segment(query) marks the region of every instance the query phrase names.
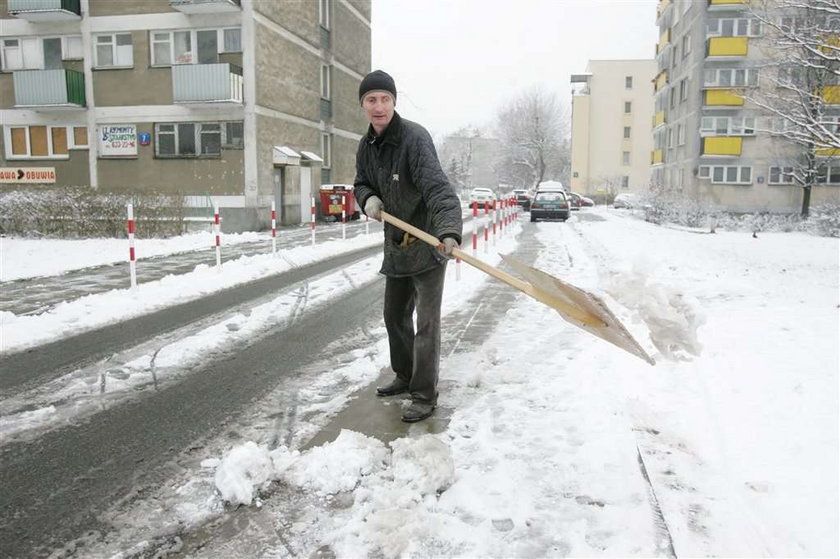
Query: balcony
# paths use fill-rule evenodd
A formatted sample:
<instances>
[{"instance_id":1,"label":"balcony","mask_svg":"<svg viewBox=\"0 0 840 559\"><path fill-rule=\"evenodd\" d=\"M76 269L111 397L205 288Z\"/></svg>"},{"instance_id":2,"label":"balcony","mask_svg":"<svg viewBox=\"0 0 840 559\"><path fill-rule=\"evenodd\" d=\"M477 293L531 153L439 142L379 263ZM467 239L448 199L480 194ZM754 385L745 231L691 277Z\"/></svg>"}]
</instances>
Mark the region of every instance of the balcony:
<instances>
[{"instance_id":1,"label":"balcony","mask_svg":"<svg viewBox=\"0 0 840 559\"><path fill-rule=\"evenodd\" d=\"M651 165L656 165L664 163L664 153L663 149L656 149L651 152Z\"/></svg>"},{"instance_id":2,"label":"balcony","mask_svg":"<svg viewBox=\"0 0 840 559\"><path fill-rule=\"evenodd\" d=\"M728 156L740 156L742 152L742 137L716 137L712 136L702 138L702 148L701 155Z\"/></svg>"},{"instance_id":3,"label":"balcony","mask_svg":"<svg viewBox=\"0 0 840 559\"><path fill-rule=\"evenodd\" d=\"M213 13L234 12L241 11L241 4L240 0L170 0L171 7L186 14L198 14Z\"/></svg>"},{"instance_id":4,"label":"balcony","mask_svg":"<svg viewBox=\"0 0 840 559\"><path fill-rule=\"evenodd\" d=\"M834 148L824 148L822 149L817 149L815 152L816 155L822 157L833 157L840 156L840 149Z\"/></svg>"},{"instance_id":5,"label":"balcony","mask_svg":"<svg viewBox=\"0 0 840 559\"><path fill-rule=\"evenodd\" d=\"M81 16L80 5L80 0L8 0L8 14L33 22L54 21L65 21L80 20Z\"/></svg>"},{"instance_id":6,"label":"balcony","mask_svg":"<svg viewBox=\"0 0 840 559\"><path fill-rule=\"evenodd\" d=\"M713 90L704 90L704 105L707 106L730 107L739 107L744 105L744 97L738 93L738 90L730 89L715 89Z\"/></svg>"},{"instance_id":7,"label":"balcony","mask_svg":"<svg viewBox=\"0 0 840 559\"><path fill-rule=\"evenodd\" d=\"M742 9L746 8L750 0L708 0L708 8L711 10L721 10Z\"/></svg>"},{"instance_id":8,"label":"balcony","mask_svg":"<svg viewBox=\"0 0 840 559\"><path fill-rule=\"evenodd\" d=\"M654 129L666 123L665 111L661 110L655 114L652 120L653 127Z\"/></svg>"},{"instance_id":9,"label":"balcony","mask_svg":"<svg viewBox=\"0 0 840 559\"><path fill-rule=\"evenodd\" d=\"M660 0L657 6L656 22L660 21L659 20L670 6L672 5L672 0Z\"/></svg>"},{"instance_id":10,"label":"balcony","mask_svg":"<svg viewBox=\"0 0 840 559\"><path fill-rule=\"evenodd\" d=\"M670 43L671 37L671 27L661 33L659 41L656 47L656 55L663 51L664 48Z\"/></svg>"},{"instance_id":11,"label":"balcony","mask_svg":"<svg viewBox=\"0 0 840 559\"><path fill-rule=\"evenodd\" d=\"M748 54L748 37L712 37L707 40L706 57L742 57Z\"/></svg>"},{"instance_id":12,"label":"balcony","mask_svg":"<svg viewBox=\"0 0 840 559\"><path fill-rule=\"evenodd\" d=\"M822 98L825 103L829 105L835 105L840 104L840 85L830 85L823 88Z\"/></svg>"},{"instance_id":13,"label":"balcony","mask_svg":"<svg viewBox=\"0 0 840 559\"><path fill-rule=\"evenodd\" d=\"M656 77L654 81L654 91L657 92L668 83L668 75L667 70L662 70Z\"/></svg>"},{"instance_id":14,"label":"balcony","mask_svg":"<svg viewBox=\"0 0 840 559\"><path fill-rule=\"evenodd\" d=\"M243 100L243 80L241 68L229 63L218 63L214 64L177 65L172 67L173 103L236 103L241 104Z\"/></svg>"},{"instance_id":15,"label":"balcony","mask_svg":"<svg viewBox=\"0 0 840 559\"><path fill-rule=\"evenodd\" d=\"M84 74L78 71L63 69L52 69L50 70L30 70L13 72L13 82L15 98L15 107L66 107L73 108L86 106Z\"/></svg>"}]
</instances>

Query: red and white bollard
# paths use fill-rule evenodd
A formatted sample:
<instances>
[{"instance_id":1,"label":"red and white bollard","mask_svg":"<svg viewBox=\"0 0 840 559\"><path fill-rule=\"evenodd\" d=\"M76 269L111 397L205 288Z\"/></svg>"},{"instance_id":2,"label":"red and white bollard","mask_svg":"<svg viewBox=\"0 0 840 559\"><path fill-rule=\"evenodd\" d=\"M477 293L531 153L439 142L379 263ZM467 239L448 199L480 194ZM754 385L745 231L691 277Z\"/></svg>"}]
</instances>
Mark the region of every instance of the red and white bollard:
<instances>
[{"instance_id":1,"label":"red and white bollard","mask_svg":"<svg viewBox=\"0 0 840 559\"><path fill-rule=\"evenodd\" d=\"M496 241L497 219L498 219L497 212L497 201L495 200L493 201L492 212L493 212L492 217L492 234L493 244L495 247Z\"/></svg>"},{"instance_id":2,"label":"red and white bollard","mask_svg":"<svg viewBox=\"0 0 840 559\"><path fill-rule=\"evenodd\" d=\"M221 242L220 221L220 217L219 210L218 206L214 206L214 218L215 240L216 262L216 266L218 270L221 270L221 259L220 248Z\"/></svg>"},{"instance_id":3,"label":"red and white bollard","mask_svg":"<svg viewBox=\"0 0 840 559\"><path fill-rule=\"evenodd\" d=\"M346 240L346 195L342 195L342 211L341 215L342 227L342 240Z\"/></svg>"},{"instance_id":4,"label":"red and white bollard","mask_svg":"<svg viewBox=\"0 0 840 559\"><path fill-rule=\"evenodd\" d=\"M474 201L472 205L473 214L472 225L472 244L473 256L477 256L477 238L478 240L477 232L477 225L478 209L477 201Z\"/></svg>"},{"instance_id":5,"label":"red and white bollard","mask_svg":"<svg viewBox=\"0 0 840 559\"><path fill-rule=\"evenodd\" d=\"M311 222L310 220L311 227L311 243L313 247L315 244L315 209L316 211L315 202L315 197L311 197Z\"/></svg>"},{"instance_id":6,"label":"red and white bollard","mask_svg":"<svg viewBox=\"0 0 840 559\"><path fill-rule=\"evenodd\" d=\"M127 203L127 226L129 245L129 256L130 278L130 285L132 289L137 288L136 275L136 264L135 260L136 256L135 249L135 240L134 236L135 230L135 224L132 203Z\"/></svg>"},{"instance_id":7,"label":"red and white bollard","mask_svg":"<svg viewBox=\"0 0 840 559\"><path fill-rule=\"evenodd\" d=\"M488 251L489 241L489 202L485 200L484 209L484 243L485 241L484 250L485 255Z\"/></svg>"},{"instance_id":8,"label":"red and white bollard","mask_svg":"<svg viewBox=\"0 0 840 559\"><path fill-rule=\"evenodd\" d=\"M276 255L277 250L276 243L276 216L275 201L272 201L271 206L271 226L272 254Z\"/></svg>"}]
</instances>

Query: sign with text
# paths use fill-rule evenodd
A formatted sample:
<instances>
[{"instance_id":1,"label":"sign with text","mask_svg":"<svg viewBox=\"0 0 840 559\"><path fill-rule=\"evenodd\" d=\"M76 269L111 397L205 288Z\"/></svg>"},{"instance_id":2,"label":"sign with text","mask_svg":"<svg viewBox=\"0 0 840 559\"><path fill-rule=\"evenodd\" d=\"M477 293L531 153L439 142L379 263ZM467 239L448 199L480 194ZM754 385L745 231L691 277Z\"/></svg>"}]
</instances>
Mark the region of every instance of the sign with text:
<instances>
[{"instance_id":1,"label":"sign with text","mask_svg":"<svg viewBox=\"0 0 840 559\"><path fill-rule=\"evenodd\" d=\"M99 127L99 157L137 157L137 129L135 125L105 125Z\"/></svg>"},{"instance_id":2,"label":"sign with text","mask_svg":"<svg viewBox=\"0 0 840 559\"><path fill-rule=\"evenodd\" d=\"M22 167L18 168L10 167L0 168L0 184L51 184L56 182L56 173L54 167L38 167L34 168Z\"/></svg>"}]
</instances>

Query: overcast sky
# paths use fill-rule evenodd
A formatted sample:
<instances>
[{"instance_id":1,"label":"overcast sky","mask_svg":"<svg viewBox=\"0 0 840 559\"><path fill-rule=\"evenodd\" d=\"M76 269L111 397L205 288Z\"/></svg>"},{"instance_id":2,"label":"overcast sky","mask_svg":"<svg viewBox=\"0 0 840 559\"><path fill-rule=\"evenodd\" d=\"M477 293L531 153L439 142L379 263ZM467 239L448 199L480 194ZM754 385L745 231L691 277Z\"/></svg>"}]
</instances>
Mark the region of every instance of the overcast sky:
<instances>
[{"instance_id":1,"label":"overcast sky","mask_svg":"<svg viewBox=\"0 0 840 559\"><path fill-rule=\"evenodd\" d=\"M401 115L425 125L436 139L467 125L485 125L492 122L499 106L518 92L538 84L557 91L566 107L570 101L569 74L585 72L588 59L636 59L653 58L658 35L655 20L657 0L373 0L372 27L372 60L374 69L383 69L395 78L398 92L397 109Z\"/></svg>"}]
</instances>

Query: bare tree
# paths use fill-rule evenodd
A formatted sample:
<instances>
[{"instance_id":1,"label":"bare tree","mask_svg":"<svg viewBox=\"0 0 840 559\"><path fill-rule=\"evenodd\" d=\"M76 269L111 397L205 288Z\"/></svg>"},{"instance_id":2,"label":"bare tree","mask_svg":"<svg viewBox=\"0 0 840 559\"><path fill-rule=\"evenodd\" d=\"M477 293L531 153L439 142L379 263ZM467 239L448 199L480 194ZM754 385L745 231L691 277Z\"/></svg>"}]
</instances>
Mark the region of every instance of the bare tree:
<instances>
[{"instance_id":1,"label":"bare tree","mask_svg":"<svg viewBox=\"0 0 840 559\"><path fill-rule=\"evenodd\" d=\"M753 4L752 12L764 25L765 47L770 55L761 88L754 94L746 94L747 98L772 118L767 132L780 139L788 155L786 164L780 166L783 178L803 188L801 215L805 218L809 212L812 185L827 181L828 158L840 152L840 134L838 130L838 109L831 106L840 103L840 98L835 98L840 90L835 88L840 82L840 0L766 0Z\"/></svg>"},{"instance_id":2,"label":"bare tree","mask_svg":"<svg viewBox=\"0 0 840 559\"><path fill-rule=\"evenodd\" d=\"M521 94L500 109L497 115L497 135L503 145L498 172L503 181L514 186L534 187L544 180L553 178L562 180L564 173L568 175L568 119L557 96L536 87Z\"/></svg>"}]
</instances>

